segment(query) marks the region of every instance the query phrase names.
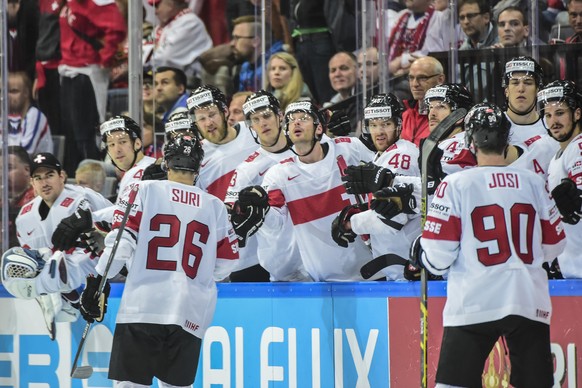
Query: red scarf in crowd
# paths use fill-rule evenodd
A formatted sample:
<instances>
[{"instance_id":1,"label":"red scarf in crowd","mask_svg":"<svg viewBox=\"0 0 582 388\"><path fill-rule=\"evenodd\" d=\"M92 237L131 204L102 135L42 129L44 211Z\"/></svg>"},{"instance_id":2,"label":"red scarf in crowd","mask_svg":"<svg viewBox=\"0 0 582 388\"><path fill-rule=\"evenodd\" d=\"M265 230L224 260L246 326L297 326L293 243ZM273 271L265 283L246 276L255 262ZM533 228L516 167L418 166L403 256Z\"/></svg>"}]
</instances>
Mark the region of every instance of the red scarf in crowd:
<instances>
[{"instance_id":1,"label":"red scarf in crowd","mask_svg":"<svg viewBox=\"0 0 582 388\"><path fill-rule=\"evenodd\" d=\"M435 10L431 5L422 17L423 18L412 34L407 34L407 23L413 12L406 12L401 15L393 29L389 40L390 54L389 59L392 60L400 56L405 52L414 52L418 50L423 46L429 22Z\"/></svg>"}]
</instances>

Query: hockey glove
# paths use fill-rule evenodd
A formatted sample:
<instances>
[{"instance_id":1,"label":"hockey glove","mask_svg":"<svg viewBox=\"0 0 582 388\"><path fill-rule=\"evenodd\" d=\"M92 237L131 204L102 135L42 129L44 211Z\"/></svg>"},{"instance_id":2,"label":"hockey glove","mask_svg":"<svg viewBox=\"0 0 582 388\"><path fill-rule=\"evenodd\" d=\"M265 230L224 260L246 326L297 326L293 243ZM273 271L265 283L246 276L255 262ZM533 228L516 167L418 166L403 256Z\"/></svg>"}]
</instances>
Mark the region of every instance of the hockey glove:
<instances>
[{"instance_id":1,"label":"hockey glove","mask_svg":"<svg viewBox=\"0 0 582 388\"><path fill-rule=\"evenodd\" d=\"M231 221L238 238L240 248L246 246L246 240L258 231L262 225L266 215L270 208L268 201L268 195L264 189L260 186L251 186L240 190L238 199L235 203L231 212Z\"/></svg>"},{"instance_id":2,"label":"hockey glove","mask_svg":"<svg viewBox=\"0 0 582 388\"><path fill-rule=\"evenodd\" d=\"M333 221L331 227L331 234L332 238L338 245L342 247L347 248L350 243L354 242L357 235L350 229L352 228L347 228L347 223L354 214L357 214L364 210L365 210L365 205L348 205L343 209Z\"/></svg>"},{"instance_id":3,"label":"hockey glove","mask_svg":"<svg viewBox=\"0 0 582 388\"><path fill-rule=\"evenodd\" d=\"M565 178L552 190L551 194L561 215L563 221L569 224L577 224L580 220L582 213L582 190L578 189L575 183L571 179Z\"/></svg>"},{"instance_id":4,"label":"hockey glove","mask_svg":"<svg viewBox=\"0 0 582 388\"><path fill-rule=\"evenodd\" d=\"M348 194L365 194L375 192L390 185L394 176L394 175L389 169L378 166L371 162L367 162L356 166L349 166L344 170L345 175L341 177Z\"/></svg>"},{"instance_id":5,"label":"hockey glove","mask_svg":"<svg viewBox=\"0 0 582 388\"><path fill-rule=\"evenodd\" d=\"M542 267L546 270L547 274L549 280L556 279L564 279L560 269L558 260L557 258L553 260L551 264L547 262L542 263Z\"/></svg>"},{"instance_id":6,"label":"hockey glove","mask_svg":"<svg viewBox=\"0 0 582 388\"><path fill-rule=\"evenodd\" d=\"M340 136L348 136L352 129L349 118L341 109L337 111L331 112L331 116L327 124L328 131L335 137Z\"/></svg>"},{"instance_id":7,"label":"hockey glove","mask_svg":"<svg viewBox=\"0 0 582 388\"><path fill-rule=\"evenodd\" d=\"M106 281L103 293L97 297L99 286L102 279L101 275L95 277L91 276L87 278L85 290L81 293L80 308L81 315L87 322L92 323L96 321L101 323L107 310L107 302L110 291L110 286L108 281Z\"/></svg>"},{"instance_id":8,"label":"hockey glove","mask_svg":"<svg viewBox=\"0 0 582 388\"><path fill-rule=\"evenodd\" d=\"M148 166L144 169L141 181L152 180L167 180L167 172L162 169L161 165L156 162Z\"/></svg>"},{"instance_id":9,"label":"hockey glove","mask_svg":"<svg viewBox=\"0 0 582 388\"><path fill-rule=\"evenodd\" d=\"M434 195L435 190L446 175L443 171L441 161L444 152L441 148L435 147L428 159L427 170L427 195ZM424 139L420 141L419 150L419 165L422 169L422 147Z\"/></svg>"},{"instance_id":10,"label":"hockey glove","mask_svg":"<svg viewBox=\"0 0 582 388\"><path fill-rule=\"evenodd\" d=\"M404 266L404 270L403 274L406 279L412 281L417 281L421 279L421 269L424 268L424 264L422 263L421 256L425 254L420 242L421 236L420 234L414 241L411 245L409 253L409 259L410 263ZM442 276L438 275L434 275L427 270L427 280L443 280Z\"/></svg>"},{"instance_id":11,"label":"hockey glove","mask_svg":"<svg viewBox=\"0 0 582 388\"><path fill-rule=\"evenodd\" d=\"M417 202L413 194L414 190L414 184L398 184L393 186L384 188L374 193L375 200L372 201L371 207L374 211L374 202L382 202L388 200L397 204L400 210L406 214L416 214Z\"/></svg>"},{"instance_id":12,"label":"hockey glove","mask_svg":"<svg viewBox=\"0 0 582 388\"><path fill-rule=\"evenodd\" d=\"M101 256L102 253L105 247L104 238L105 240L105 235L96 230L92 230L92 231L84 233L80 236L82 246L96 256Z\"/></svg>"},{"instance_id":13,"label":"hockey glove","mask_svg":"<svg viewBox=\"0 0 582 388\"><path fill-rule=\"evenodd\" d=\"M51 239L54 249L65 251L74 247L78 238L80 237L82 233L89 232L93 229L93 224L90 210L79 207L73 214L61 220L52 235Z\"/></svg>"}]
</instances>

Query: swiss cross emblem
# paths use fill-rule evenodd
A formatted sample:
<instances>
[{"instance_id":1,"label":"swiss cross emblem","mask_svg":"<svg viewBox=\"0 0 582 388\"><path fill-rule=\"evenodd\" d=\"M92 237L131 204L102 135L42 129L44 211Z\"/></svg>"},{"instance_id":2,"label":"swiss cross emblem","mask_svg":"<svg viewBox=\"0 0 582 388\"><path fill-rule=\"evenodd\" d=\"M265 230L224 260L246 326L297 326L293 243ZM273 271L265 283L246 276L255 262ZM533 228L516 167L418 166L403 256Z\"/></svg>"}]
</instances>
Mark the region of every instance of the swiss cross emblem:
<instances>
[{"instance_id":1,"label":"swiss cross emblem","mask_svg":"<svg viewBox=\"0 0 582 388\"><path fill-rule=\"evenodd\" d=\"M46 158L45 156L39 154L35 157L34 162L38 164L42 163Z\"/></svg>"}]
</instances>

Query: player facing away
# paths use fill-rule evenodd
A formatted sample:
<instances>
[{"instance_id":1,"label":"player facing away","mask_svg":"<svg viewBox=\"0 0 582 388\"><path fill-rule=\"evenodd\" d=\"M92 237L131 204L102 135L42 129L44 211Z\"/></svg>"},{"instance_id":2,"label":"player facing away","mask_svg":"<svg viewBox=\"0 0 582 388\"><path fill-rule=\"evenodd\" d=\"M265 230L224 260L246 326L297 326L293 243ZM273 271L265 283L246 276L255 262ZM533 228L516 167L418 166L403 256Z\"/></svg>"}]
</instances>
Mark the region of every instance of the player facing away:
<instances>
[{"instance_id":1,"label":"player facing away","mask_svg":"<svg viewBox=\"0 0 582 388\"><path fill-rule=\"evenodd\" d=\"M248 195L250 191L261 193L258 200L268 204L267 194L261 186L265 175L270 168L283 160L294 157L289 142L283 130L283 114L278 99L269 92L260 90L249 95L242 107L247 123L255 140L259 145L258 149L252 153L238 166L231 179L225 200L230 209L231 220L239 239L239 268L248 268L252 269L251 265L258 263L269 272L271 281L307 281L311 280L303 268L291 222L288 220L282 231L277 231L271 234L264 230L262 234L257 234L257 220L260 224L265 215L257 211L260 207L253 206L252 199L258 199L255 195ZM278 238L282 234L286 236L285 240Z\"/></svg>"},{"instance_id":2,"label":"player facing away","mask_svg":"<svg viewBox=\"0 0 582 388\"><path fill-rule=\"evenodd\" d=\"M447 298L443 313L444 329L436 377L437 387L479 387L486 358L501 334L506 338L511 364L510 384L517 387L551 387L553 383L553 361L550 349L550 321L552 309L546 272L542 267L543 262L549 262L564 249L565 237L558 210L545 189L543 179L531 171L506 166L504 154L508 144L510 124L505 115L495 104L477 104L465 117L466 142L475 153L479 167L448 175L437 188L430 207L420 243L414 245L410 256L417 265L422 265L435 274L448 274Z\"/></svg>"},{"instance_id":3,"label":"player facing away","mask_svg":"<svg viewBox=\"0 0 582 388\"><path fill-rule=\"evenodd\" d=\"M582 254L580 250L582 243L582 225L579 221L582 214L582 131L581 125L582 111L582 93L572 81L555 81L550 83L538 93L538 103L544 124L549 134L560 144L560 149L550 161L548 173L548 187L563 219L567 243L563 253L558 258L559 267L563 276L567 278L582 278Z\"/></svg>"},{"instance_id":4,"label":"player facing away","mask_svg":"<svg viewBox=\"0 0 582 388\"><path fill-rule=\"evenodd\" d=\"M125 263L129 270L117 317L108 376L119 387L151 386L153 377L157 377L164 387L188 386L194 383L202 338L213 317L217 298L216 281L224 279L230 273L238 258L238 244L223 202L193 185L203 157L202 147L197 139L189 136L178 136L164 146L164 163L168 170L168 181L142 181L135 185L136 194L125 229L119 229L123 211L117 209L112 231L105 238L106 247L97 268L99 276L87 278L87 286L81 297L81 313L88 321L101 319L106 310L107 286L103 301L95 298L107 261L113 260L107 278L116 275ZM115 257L110 257L114 241L118 233L122 233Z\"/></svg>"}]
</instances>

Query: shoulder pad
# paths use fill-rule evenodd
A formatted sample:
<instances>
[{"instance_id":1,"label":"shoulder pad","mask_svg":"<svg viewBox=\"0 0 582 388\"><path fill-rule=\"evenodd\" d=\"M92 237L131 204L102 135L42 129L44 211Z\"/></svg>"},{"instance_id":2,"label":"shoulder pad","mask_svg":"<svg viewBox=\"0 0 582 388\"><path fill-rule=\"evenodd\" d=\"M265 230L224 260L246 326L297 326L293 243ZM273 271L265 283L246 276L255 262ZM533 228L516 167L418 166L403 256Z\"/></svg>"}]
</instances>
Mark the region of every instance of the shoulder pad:
<instances>
[{"instance_id":1,"label":"shoulder pad","mask_svg":"<svg viewBox=\"0 0 582 388\"><path fill-rule=\"evenodd\" d=\"M537 135L533 137L528 139L524 142L528 147L536 141L541 139L541 136L539 135Z\"/></svg>"},{"instance_id":2,"label":"shoulder pad","mask_svg":"<svg viewBox=\"0 0 582 388\"><path fill-rule=\"evenodd\" d=\"M31 210L33 206L33 202L32 201L30 202L21 208L20 215L22 215L29 212Z\"/></svg>"},{"instance_id":3,"label":"shoulder pad","mask_svg":"<svg viewBox=\"0 0 582 388\"><path fill-rule=\"evenodd\" d=\"M256 151L248 157L245 161L245 162L249 163L251 162L259 156L259 152Z\"/></svg>"},{"instance_id":4,"label":"shoulder pad","mask_svg":"<svg viewBox=\"0 0 582 388\"><path fill-rule=\"evenodd\" d=\"M69 207L74 201L74 199L70 197L66 197L60 204L60 206L67 207Z\"/></svg>"},{"instance_id":5,"label":"shoulder pad","mask_svg":"<svg viewBox=\"0 0 582 388\"><path fill-rule=\"evenodd\" d=\"M341 143L350 143L352 142L352 138L350 137L335 137L337 138L333 138L333 139L336 144Z\"/></svg>"}]
</instances>

